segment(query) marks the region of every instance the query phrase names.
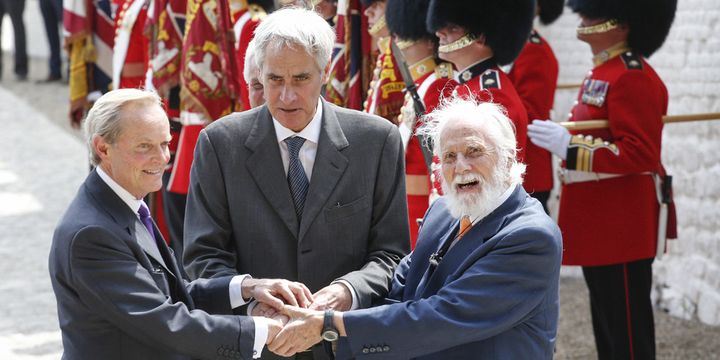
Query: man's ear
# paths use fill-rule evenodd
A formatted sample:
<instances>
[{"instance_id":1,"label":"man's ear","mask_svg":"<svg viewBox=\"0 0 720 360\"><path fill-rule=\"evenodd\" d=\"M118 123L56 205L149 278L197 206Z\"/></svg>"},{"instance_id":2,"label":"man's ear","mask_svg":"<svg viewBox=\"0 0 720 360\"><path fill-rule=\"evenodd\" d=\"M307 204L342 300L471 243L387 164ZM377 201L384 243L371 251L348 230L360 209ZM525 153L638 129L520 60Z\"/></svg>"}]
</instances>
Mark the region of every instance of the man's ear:
<instances>
[{"instance_id":1,"label":"man's ear","mask_svg":"<svg viewBox=\"0 0 720 360\"><path fill-rule=\"evenodd\" d=\"M109 157L108 150L109 152L110 145L111 144L107 143L103 137L96 134L93 138L93 148L95 152L101 160L106 161Z\"/></svg>"}]
</instances>

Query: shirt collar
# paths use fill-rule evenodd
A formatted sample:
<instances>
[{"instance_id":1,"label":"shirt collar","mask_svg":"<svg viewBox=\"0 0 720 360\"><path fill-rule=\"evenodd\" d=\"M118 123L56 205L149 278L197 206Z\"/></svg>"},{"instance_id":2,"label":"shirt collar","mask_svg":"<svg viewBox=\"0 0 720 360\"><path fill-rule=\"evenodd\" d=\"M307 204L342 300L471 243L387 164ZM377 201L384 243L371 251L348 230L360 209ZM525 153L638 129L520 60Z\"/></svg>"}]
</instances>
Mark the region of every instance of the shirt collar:
<instances>
[{"instance_id":1,"label":"shirt collar","mask_svg":"<svg viewBox=\"0 0 720 360\"><path fill-rule=\"evenodd\" d=\"M127 204L134 213L137 214L143 200L141 199L137 199L129 192L120 185L115 181L99 166L97 166L96 171L100 177L111 189L116 194L120 197L123 202Z\"/></svg>"},{"instance_id":2,"label":"shirt collar","mask_svg":"<svg viewBox=\"0 0 720 360\"><path fill-rule=\"evenodd\" d=\"M319 98L315 114L313 118L304 129L297 133L292 130L285 127L273 117L273 122L278 143L279 143L289 137L298 136L316 144L318 143L321 129L322 109L322 102Z\"/></svg>"},{"instance_id":3,"label":"shirt collar","mask_svg":"<svg viewBox=\"0 0 720 360\"><path fill-rule=\"evenodd\" d=\"M479 61L456 73L456 78L455 80L461 84L463 84L480 75L489 69L497 65L495 59L491 56Z\"/></svg>"}]
</instances>

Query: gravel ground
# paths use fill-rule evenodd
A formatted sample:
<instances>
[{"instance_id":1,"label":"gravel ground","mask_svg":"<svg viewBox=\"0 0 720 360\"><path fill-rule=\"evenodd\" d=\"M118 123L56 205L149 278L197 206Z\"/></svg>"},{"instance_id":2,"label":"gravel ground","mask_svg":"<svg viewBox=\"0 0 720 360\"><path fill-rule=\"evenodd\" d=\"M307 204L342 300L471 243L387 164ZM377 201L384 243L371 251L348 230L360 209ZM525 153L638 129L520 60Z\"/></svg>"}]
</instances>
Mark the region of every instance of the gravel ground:
<instances>
[{"instance_id":1,"label":"gravel ground","mask_svg":"<svg viewBox=\"0 0 720 360\"><path fill-rule=\"evenodd\" d=\"M39 210L30 209L31 216L7 216L0 212L0 253L3 257L0 267L4 279L0 285L0 358L10 360L41 359L57 359L61 349L54 299L47 274L47 254L52 229L84 175L83 154L77 155L83 149L79 132L70 127L67 118L67 85L60 83L38 85L34 81L46 77L45 59L32 59L29 82L16 82L10 70L11 58L4 54L4 73L0 82L0 123L4 125L0 139L0 174L15 173L21 181L12 185L5 185L0 180L0 195L6 191L27 193L45 203ZM565 275L561 280L561 308L556 359L596 359L587 294L583 279ZM720 359L720 327L710 327L695 320L687 321L655 311L658 359ZM30 248L40 250L26 251Z\"/></svg>"}]
</instances>

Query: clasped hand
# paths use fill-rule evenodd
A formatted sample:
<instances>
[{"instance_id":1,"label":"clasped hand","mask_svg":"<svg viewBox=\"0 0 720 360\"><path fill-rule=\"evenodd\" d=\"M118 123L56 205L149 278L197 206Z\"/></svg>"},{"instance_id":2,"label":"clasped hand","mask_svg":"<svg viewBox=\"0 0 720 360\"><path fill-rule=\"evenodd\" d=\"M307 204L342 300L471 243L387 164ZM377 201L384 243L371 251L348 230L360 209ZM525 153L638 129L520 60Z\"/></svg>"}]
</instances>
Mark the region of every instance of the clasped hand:
<instances>
[{"instance_id":1,"label":"clasped hand","mask_svg":"<svg viewBox=\"0 0 720 360\"><path fill-rule=\"evenodd\" d=\"M279 299L275 298L276 301L265 302L257 298L258 304L252 309L252 315L266 317L270 319L267 345L269 350L281 356L292 356L298 352L306 350L321 341L321 334L325 309L348 310L353 302L348 288L341 284L331 284L309 297L312 302L306 302L301 299L295 299L278 306Z\"/></svg>"}]
</instances>

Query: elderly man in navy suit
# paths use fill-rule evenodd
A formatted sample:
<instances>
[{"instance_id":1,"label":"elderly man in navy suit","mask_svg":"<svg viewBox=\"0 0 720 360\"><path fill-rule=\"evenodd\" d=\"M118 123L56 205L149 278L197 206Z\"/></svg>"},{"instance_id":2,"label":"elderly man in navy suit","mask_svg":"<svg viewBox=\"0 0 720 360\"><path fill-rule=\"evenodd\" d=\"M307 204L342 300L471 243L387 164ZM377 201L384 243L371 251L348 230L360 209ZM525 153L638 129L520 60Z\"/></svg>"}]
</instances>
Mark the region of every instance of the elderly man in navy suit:
<instances>
[{"instance_id":1,"label":"elderly man in navy suit","mask_svg":"<svg viewBox=\"0 0 720 360\"><path fill-rule=\"evenodd\" d=\"M426 119L427 124L420 131L431 138L441 163L445 196L434 203L425 215L415 251L403 259L395 272L390 293L381 306L348 312L314 311L289 306L284 310L292 319L268 348L274 352L287 355L300 350L321 338L328 341L337 340L337 358L417 359L552 359L558 320L558 285L562 246L559 229L545 213L539 202L528 195L521 185L524 166L516 161L516 143L511 123L499 105L463 99L452 99Z\"/></svg>"}]
</instances>

